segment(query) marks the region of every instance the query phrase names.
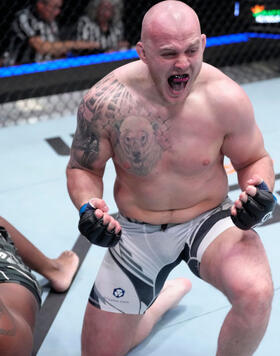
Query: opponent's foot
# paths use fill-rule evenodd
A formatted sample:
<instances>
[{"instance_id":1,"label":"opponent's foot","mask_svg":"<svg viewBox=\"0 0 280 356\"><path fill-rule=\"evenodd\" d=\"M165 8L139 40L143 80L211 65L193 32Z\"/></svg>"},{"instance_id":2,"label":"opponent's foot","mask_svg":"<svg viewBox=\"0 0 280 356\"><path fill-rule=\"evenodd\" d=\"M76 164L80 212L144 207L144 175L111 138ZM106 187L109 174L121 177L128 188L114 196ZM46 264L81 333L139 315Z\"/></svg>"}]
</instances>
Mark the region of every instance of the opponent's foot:
<instances>
[{"instance_id":1,"label":"opponent's foot","mask_svg":"<svg viewBox=\"0 0 280 356\"><path fill-rule=\"evenodd\" d=\"M162 301L168 299L169 301L169 309L174 307L177 306L181 299L191 290L192 286L191 282L189 279L185 278L177 278L175 279L166 281L162 289L158 298L162 299Z\"/></svg>"},{"instance_id":2,"label":"opponent's foot","mask_svg":"<svg viewBox=\"0 0 280 356\"><path fill-rule=\"evenodd\" d=\"M48 278L51 284L51 287L57 292L64 292L69 288L75 274L77 270L79 263L79 257L75 252L71 251L64 251L58 258L51 260L54 264L54 269L49 273Z\"/></svg>"},{"instance_id":3,"label":"opponent's foot","mask_svg":"<svg viewBox=\"0 0 280 356\"><path fill-rule=\"evenodd\" d=\"M190 291L192 286L190 280L183 278L178 278L166 281L160 293L155 301L151 306L145 313L143 317L138 324L137 331L132 342L131 347L132 348L134 347L144 340L150 333L155 325L162 317L168 310L175 307L186 294Z\"/></svg>"},{"instance_id":4,"label":"opponent's foot","mask_svg":"<svg viewBox=\"0 0 280 356\"><path fill-rule=\"evenodd\" d=\"M192 286L191 281L185 278L177 278L175 279L166 281L158 297L154 303L147 312L149 311L153 314L155 318L156 323L168 310L177 306L181 299L191 290Z\"/></svg>"}]
</instances>

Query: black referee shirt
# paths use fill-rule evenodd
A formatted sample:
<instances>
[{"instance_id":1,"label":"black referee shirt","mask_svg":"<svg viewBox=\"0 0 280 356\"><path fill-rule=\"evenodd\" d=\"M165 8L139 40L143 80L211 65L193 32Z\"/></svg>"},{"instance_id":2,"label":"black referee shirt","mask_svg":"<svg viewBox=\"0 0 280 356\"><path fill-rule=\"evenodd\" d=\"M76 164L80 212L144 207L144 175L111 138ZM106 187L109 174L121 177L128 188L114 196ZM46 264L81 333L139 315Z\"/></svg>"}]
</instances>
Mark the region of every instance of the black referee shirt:
<instances>
[{"instance_id":1,"label":"black referee shirt","mask_svg":"<svg viewBox=\"0 0 280 356\"><path fill-rule=\"evenodd\" d=\"M99 43L101 51L112 50L117 50L119 41L124 40L124 31L122 22L120 21L111 24L108 32L102 32L99 26L96 22L91 21L88 16L84 15L79 18L77 28L77 39L87 41L95 41Z\"/></svg>"},{"instance_id":2,"label":"black referee shirt","mask_svg":"<svg viewBox=\"0 0 280 356\"><path fill-rule=\"evenodd\" d=\"M41 19L37 13L35 8L27 7L17 13L11 27L11 40L8 52L9 56L7 64L11 65L35 62L39 62L53 59L50 54L41 54L35 51L35 49L29 45L29 38L38 36L45 41L54 42L59 40L59 32L57 23L55 21L48 23Z\"/></svg>"}]
</instances>

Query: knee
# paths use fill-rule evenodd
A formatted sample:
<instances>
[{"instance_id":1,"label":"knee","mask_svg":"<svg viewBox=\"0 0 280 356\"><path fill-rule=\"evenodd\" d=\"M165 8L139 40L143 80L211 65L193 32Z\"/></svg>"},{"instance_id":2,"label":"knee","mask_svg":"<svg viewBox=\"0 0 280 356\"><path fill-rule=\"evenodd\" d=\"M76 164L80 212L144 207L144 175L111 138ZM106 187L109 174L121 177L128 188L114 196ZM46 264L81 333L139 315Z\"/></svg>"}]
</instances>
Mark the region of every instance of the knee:
<instances>
[{"instance_id":1,"label":"knee","mask_svg":"<svg viewBox=\"0 0 280 356\"><path fill-rule=\"evenodd\" d=\"M223 291L226 295L236 310L241 311L248 316L264 316L270 313L274 292L273 284L270 270L263 246L255 232L251 230L243 234L239 242L234 244L225 255L221 271Z\"/></svg>"},{"instance_id":2,"label":"knee","mask_svg":"<svg viewBox=\"0 0 280 356\"><path fill-rule=\"evenodd\" d=\"M256 277L254 281L241 281L233 286L230 295L230 301L232 302L232 306L239 311L246 317L250 319L265 319L270 314L271 308L274 292L272 280L268 277L262 280L260 278Z\"/></svg>"}]
</instances>

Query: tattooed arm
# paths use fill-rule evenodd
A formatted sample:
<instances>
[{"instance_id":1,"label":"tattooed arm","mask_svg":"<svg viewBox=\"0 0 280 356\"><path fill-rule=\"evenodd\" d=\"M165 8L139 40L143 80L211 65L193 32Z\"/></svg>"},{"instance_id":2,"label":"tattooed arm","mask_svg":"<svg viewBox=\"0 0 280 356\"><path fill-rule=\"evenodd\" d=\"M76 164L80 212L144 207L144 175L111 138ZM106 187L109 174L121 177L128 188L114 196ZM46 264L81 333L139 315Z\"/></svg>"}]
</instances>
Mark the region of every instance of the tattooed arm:
<instances>
[{"instance_id":1,"label":"tattooed arm","mask_svg":"<svg viewBox=\"0 0 280 356\"><path fill-rule=\"evenodd\" d=\"M108 131L106 127L106 120L103 116L103 101L97 94L95 89L92 89L85 97L82 101L78 109L77 126L71 149L70 158L67 168L67 185L70 196L74 204L78 209L93 197L101 198L103 193L103 184L102 180L105 167L107 161L111 156L111 149L110 142L108 138Z\"/></svg>"},{"instance_id":2,"label":"tattooed arm","mask_svg":"<svg viewBox=\"0 0 280 356\"><path fill-rule=\"evenodd\" d=\"M79 106L77 128L74 137L71 149L70 160L67 169L67 179L69 194L75 206L79 208L93 197L101 198L103 193L103 182L102 180L106 163L113 155L113 147L116 152L119 140L119 128L123 118L130 114L133 108L137 106L137 113L140 110L135 101L125 86L117 79L115 74L111 73L99 82L87 93Z\"/></svg>"}]
</instances>

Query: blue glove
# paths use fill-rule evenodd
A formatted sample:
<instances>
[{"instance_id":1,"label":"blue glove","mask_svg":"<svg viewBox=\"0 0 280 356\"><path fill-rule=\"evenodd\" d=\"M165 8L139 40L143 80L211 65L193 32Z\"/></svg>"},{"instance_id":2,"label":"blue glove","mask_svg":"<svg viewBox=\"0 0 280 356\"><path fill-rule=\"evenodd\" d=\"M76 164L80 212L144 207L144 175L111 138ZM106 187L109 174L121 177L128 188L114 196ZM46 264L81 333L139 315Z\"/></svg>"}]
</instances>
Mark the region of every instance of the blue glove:
<instances>
[{"instance_id":1,"label":"blue glove","mask_svg":"<svg viewBox=\"0 0 280 356\"><path fill-rule=\"evenodd\" d=\"M108 224L105 225L103 222L103 218L97 218L94 213L96 208L92 207L89 203L83 205L80 209L79 214L80 212L80 218L78 227L80 232L84 236L93 244L103 247L112 247L116 245L119 241L121 236L121 231L116 234L114 230L110 231L107 230Z\"/></svg>"},{"instance_id":2,"label":"blue glove","mask_svg":"<svg viewBox=\"0 0 280 356\"><path fill-rule=\"evenodd\" d=\"M269 189L265 182L263 182L256 186L257 190L256 195L252 197L249 194L247 202L242 204L242 208L236 208L237 212L236 216L231 215L232 220L236 226L243 230L248 230L257 225L260 225L272 217L272 213L276 205L277 199Z\"/></svg>"}]
</instances>

